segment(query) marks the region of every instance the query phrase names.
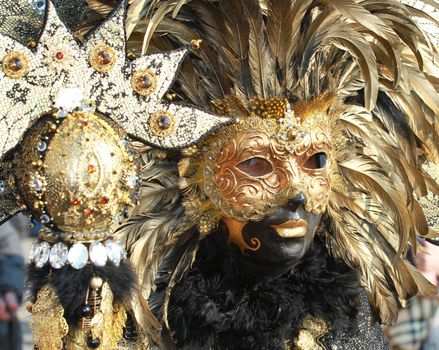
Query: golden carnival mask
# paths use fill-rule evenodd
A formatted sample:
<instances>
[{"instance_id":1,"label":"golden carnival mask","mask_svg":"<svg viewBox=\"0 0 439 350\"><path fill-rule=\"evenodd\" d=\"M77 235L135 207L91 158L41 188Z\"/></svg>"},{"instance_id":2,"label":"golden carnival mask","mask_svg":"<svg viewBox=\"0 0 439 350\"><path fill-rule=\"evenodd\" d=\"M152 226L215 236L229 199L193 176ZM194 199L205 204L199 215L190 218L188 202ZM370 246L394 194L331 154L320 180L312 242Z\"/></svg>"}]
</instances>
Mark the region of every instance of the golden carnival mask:
<instances>
[{"instance_id":1,"label":"golden carnival mask","mask_svg":"<svg viewBox=\"0 0 439 350\"><path fill-rule=\"evenodd\" d=\"M252 112L239 118L237 123L220 130L199 147L199 152L189 158L182 159L180 168L184 177L181 186L198 189L198 197L194 198L193 191L187 191L186 208L193 215L199 218L201 232L209 232L218 220L225 217L244 222L261 220L299 194L303 194L306 199L305 210L319 216L325 212L330 193L332 168L334 164L332 150L331 115L328 111L334 102L334 98L323 96L305 106L299 105L291 108L285 99L274 99L267 101L258 99L252 102ZM191 149L186 152L191 153Z\"/></svg>"}]
</instances>

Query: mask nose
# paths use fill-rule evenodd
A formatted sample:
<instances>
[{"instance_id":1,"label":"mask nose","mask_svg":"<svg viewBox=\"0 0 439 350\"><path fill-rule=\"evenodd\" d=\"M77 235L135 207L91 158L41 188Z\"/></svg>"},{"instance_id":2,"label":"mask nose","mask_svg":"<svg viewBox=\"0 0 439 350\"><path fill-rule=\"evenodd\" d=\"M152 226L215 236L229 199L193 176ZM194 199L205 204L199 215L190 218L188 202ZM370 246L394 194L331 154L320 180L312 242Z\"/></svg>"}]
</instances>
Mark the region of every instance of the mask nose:
<instances>
[{"instance_id":1,"label":"mask nose","mask_svg":"<svg viewBox=\"0 0 439 350\"><path fill-rule=\"evenodd\" d=\"M305 195L301 193L300 193L288 201L288 207L294 211L300 208L305 203L306 199Z\"/></svg>"}]
</instances>

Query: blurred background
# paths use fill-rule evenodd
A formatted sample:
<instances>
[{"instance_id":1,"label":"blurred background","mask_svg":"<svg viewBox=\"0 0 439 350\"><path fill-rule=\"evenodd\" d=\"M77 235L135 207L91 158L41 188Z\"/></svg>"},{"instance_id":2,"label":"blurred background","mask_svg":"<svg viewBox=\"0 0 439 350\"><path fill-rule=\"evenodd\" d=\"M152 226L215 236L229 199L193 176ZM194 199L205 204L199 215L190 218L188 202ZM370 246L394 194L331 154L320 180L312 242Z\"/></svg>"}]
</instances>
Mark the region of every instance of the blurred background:
<instances>
[{"instance_id":1,"label":"blurred background","mask_svg":"<svg viewBox=\"0 0 439 350\"><path fill-rule=\"evenodd\" d=\"M29 327L30 313L27 312L25 306L26 295L24 293L25 272L27 261L27 255L30 250L33 241L37 235L38 229L23 215L20 214L0 226L0 350L29 350L33 349L32 340Z\"/></svg>"}]
</instances>

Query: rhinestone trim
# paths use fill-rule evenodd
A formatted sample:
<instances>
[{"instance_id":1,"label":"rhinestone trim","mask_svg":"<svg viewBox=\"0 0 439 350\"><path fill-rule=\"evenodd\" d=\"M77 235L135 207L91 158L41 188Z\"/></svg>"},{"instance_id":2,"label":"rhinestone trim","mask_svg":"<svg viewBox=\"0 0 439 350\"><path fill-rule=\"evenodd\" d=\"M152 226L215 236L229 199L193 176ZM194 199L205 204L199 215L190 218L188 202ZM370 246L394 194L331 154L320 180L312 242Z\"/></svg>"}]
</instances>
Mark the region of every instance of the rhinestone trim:
<instances>
[{"instance_id":1,"label":"rhinestone trim","mask_svg":"<svg viewBox=\"0 0 439 350\"><path fill-rule=\"evenodd\" d=\"M99 267L105 266L109 261L118 267L123 260L127 259L127 254L122 243L112 239L108 239L104 241L93 241L89 243L78 243L71 245L65 242L58 242L54 244L42 240L38 240L34 242L29 255L29 261L38 268L43 268L44 266L49 265L54 269L58 269L64 266L69 265L79 270L88 264L92 264ZM72 260L71 257L76 255L71 253L72 249L77 249L77 244L80 244L87 248L87 257L84 262ZM91 248L98 246L99 245L105 247L105 256L95 256L95 250ZM62 257L55 256L57 252L62 252ZM100 249L99 254L104 254L104 250ZM103 260L106 263L102 264Z\"/></svg>"}]
</instances>

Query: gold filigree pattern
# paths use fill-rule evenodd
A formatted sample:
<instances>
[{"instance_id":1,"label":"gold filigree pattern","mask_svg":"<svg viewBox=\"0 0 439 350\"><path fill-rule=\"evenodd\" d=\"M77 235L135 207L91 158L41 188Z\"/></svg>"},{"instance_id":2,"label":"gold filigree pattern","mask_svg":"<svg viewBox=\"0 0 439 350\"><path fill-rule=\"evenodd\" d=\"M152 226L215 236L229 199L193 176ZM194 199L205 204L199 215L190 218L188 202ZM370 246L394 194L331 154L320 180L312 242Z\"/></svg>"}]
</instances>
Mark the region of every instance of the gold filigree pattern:
<instances>
[{"instance_id":1,"label":"gold filigree pattern","mask_svg":"<svg viewBox=\"0 0 439 350\"><path fill-rule=\"evenodd\" d=\"M274 110L276 118L261 118L254 115L240 119L236 124L223 128L198 147L199 152L185 152L189 156L180 162L181 188L188 189L185 203L186 211L199 222L210 211L212 220L209 225L199 225L203 233L215 227L214 221L228 216L242 222L250 220L257 221L268 215L299 193L303 193L307 199L305 206L306 210L318 215L324 212L329 201L331 178L334 171L334 155L330 145L332 141L332 115L328 113L329 108L327 103L312 103L313 117L301 107L299 110L307 117L295 116L293 110L283 104L284 100L274 101L267 107L258 99L257 104L259 111ZM261 159L268 164L271 170L262 176L252 176L240 170L238 166L241 162L256 158ZM306 163L308 159L318 153L324 153L327 159L324 166L313 169L307 168ZM217 107L232 111L232 104L236 105L235 111L244 109L234 100L223 104L216 101ZM253 250L258 247L257 242L251 247L240 239L234 241L241 249ZM280 107L284 113L283 118L278 118ZM198 193L198 197L195 201L194 193ZM317 105L324 109L318 111Z\"/></svg>"},{"instance_id":2,"label":"gold filigree pattern","mask_svg":"<svg viewBox=\"0 0 439 350\"><path fill-rule=\"evenodd\" d=\"M110 228L115 217L131 204L132 185L130 180L135 178L137 170L129 151L129 147L122 142L127 135L110 120L92 113L75 112L63 118L48 117L38 122L38 127L29 131L23 141L23 150L16 158L16 172L17 184L21 188L23 200L34 216L43 220L45 224L57 228L70 235L73 240L80 241L95 239L98 232L106 232L107 236L111 234Z\"/></svg>"},{"instance_id":3,"label":"gold filigree pattern","mask_svg":"<svg viewBox=\"0 0 439 350\"><path fill-rule=\"evenodd\" d=\"M67 349L72 350L78 350L89 349L86 338L91 337L100 341L99 350L112 350L119 349L119 342L121 342L123 337L123 330L127 317L126 310L122 307L117 305L113 305L113 295L107 283L104 283L100 292L100 296L102 299L100 301L99 310L87 324L87 329L76 328L70 331L66 339L67 345Z\"/></svg>"},{"instance_id":4,"label":"gold filigree pattern","mask_svg":"<svg viewBox=\"0 0 439 350\"><path fill-rule=\"evenodd\" d=\"M101 296L102 298L100 308L96 315L91 319L91 334L93 338L99 338L101 342L99 349L102 350L112 350L117 348L117 344L123 338L123 330L127 316L124 307L113 305L113 295L110 288L107 283L104 283L102 287Z\"/></svg>"},{"instance_id":5,"label":"gold filigree pattern","mask_svg":"<svg viewBox=\"0 0 439 350\"><path fill-rule=\"evenodd\" d=\"M68 326L66 321L63 316L64 310L60 304L54 287L47 283L38 293L36 301L31 307L32 317L30 325L35 344L39 350L61 350L63 347L63 338L68 334Z\"/></svg>"}]
</instances>

